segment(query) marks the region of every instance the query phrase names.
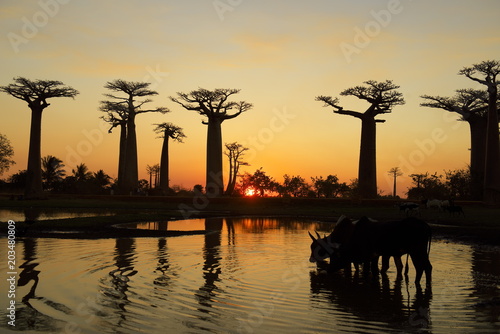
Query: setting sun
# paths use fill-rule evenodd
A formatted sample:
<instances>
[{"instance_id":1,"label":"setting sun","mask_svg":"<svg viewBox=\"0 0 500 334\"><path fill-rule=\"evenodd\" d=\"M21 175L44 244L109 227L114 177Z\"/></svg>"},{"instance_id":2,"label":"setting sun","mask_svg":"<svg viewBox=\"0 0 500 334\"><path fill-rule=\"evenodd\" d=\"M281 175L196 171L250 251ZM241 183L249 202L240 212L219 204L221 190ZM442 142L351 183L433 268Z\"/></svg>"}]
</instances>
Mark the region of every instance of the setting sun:
<instances>
[{"instance_id":1,"label":"setting sun","mask_svg":"<svg viewBox=\"0 0 500 334\"><path fill-rule=\"evenodd\" d=\"M255 196L256 194L256 190L254 188L250 187L249 187L245 189L245 196L250 197Z\"/></svg>"}]
</instances>

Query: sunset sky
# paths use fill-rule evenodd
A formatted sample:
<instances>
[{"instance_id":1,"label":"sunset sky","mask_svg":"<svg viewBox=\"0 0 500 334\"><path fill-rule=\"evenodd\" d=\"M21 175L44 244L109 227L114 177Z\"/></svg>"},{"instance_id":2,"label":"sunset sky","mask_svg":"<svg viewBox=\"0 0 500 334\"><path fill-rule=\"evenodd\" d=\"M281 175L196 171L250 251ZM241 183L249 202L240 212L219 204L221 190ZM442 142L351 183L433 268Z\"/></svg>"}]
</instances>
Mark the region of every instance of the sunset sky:
<instances>
[{"instance_id":1,"label":"sunset sky","mask_svg":"<svg viewBox=\"0 0 500 334\"><path fill-rule=\"evenodd\" d=\"M167 114L142 114L137 119L139 165L140 177L147 178L146 166L160 162L161 141L153 131L154 123L171 122L183 128L187 137L184 143L171 143L170 184L191 188L197 183L204 184L206 128L200 115L183 109L167 97L199 88L241 88L235 99L253 103L253 109L223 124L223 142L239 142L249 148L245 170L252 173L260 167L281 183L283 174L298 175L306 178L336 174L343 183L357 177L361 122L356 118L335 114L314 98L319 95L337 96L346 109L364 111L369 105L352 97L340 97L339 92L369 80L394 80L407 102L381 118L387 123L378 124L377 145L378 186L386 195L391 193L392 181L386 174L390 168L399 166L405 174L397 183L402 196L410 183L408 174L465 168L469 162L469 131L467 123L457 122L458 115L419 106L423 94L451 96L457 88L483 88L457 73L462 68L485 60L500 59L500 2L495 0L473 1L373 1L223 0L143 1L51 0L30 1L2 0L0 4L0 39L1 85L11 84L14 77L59 80L81 92L75 99L55 98L44 112L42 124L42 156L53 155L64 161L68 175L75 166L83 161L92 172L102 169L113 177L117 176L119 131L107 134L108 126L100 120L99 101L103 100L106 82L118 79L150 82L158 94L149 107L165 106L173 111ZM30 113L26 103L1 92L0 132L9 138L14 148L16 164L2 178L27 167Z\"/></svg>"}]
</instances>

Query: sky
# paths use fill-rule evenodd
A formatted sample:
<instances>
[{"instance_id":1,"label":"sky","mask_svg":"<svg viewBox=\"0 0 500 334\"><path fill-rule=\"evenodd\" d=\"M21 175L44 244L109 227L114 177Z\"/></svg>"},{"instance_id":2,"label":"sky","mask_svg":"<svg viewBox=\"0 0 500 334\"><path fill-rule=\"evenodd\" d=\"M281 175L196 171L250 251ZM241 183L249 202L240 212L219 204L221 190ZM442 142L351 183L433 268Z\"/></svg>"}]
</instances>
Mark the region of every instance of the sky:
<instances>
[{"instance_id":1,"label":"sky","mask_svg":"<svg viewBox=\"0 0 500 334\"><path fill-rule=\"evenodd\" d=\"M32 1L0 0L0 85L9 85L18 75L30 79L59 80L81 92L74 98L54 98L42 115L42 156L53 155L64 161L68 175L78 163L85 163L92 172L102 169L112 177L117 177L119 131L108 133L109 126L100 120L99 105L107 92L103 85L112 80L147 81L158 93L148 107L168 107L172 112L165 114L142 113L136 120L138 138L139 176L147 179L146 166L159 163L162 142L153 131L155 123L171 122L182 128L186 136L184 143L170 143L170 184L190 189L196 184L205 184L206 125L202 124L203 117L172 102L168 97L198 89L233 88L242 89L233 99L253 103L253 109L222 124L223 143L237 142L249 148L243 170L251 173L260 168L281 183L284 174L301 176L309 182L311 177L337 175L342 183L357 178L361 122L353 117L335 114L314 98L319 95L338 97L343 108L364 112L369 104L354 97L339 96L340 92L369 80L393 80L407 103L393 108L393 113L378 117L387 121L377 125L377 168L379 189L386 195L392 193L392 181L387 172L394 167L400 167L405 175L398 178L398 194L404 196L411 183L409 174L461 169L469 163L470 136L467 123L457 121L459 115L420 106L422 95L452 96L458 88L484 88L457 73L461 68L500 57L500 2L493 0L471 1L431 1L391 0L387 1L209 0L162 1L158 0L44 0ZM14 149L16 162L3 178L26 168L31 112L25 102L0 93L0 132L8 137Z\"/></svg>"}]
</instances>

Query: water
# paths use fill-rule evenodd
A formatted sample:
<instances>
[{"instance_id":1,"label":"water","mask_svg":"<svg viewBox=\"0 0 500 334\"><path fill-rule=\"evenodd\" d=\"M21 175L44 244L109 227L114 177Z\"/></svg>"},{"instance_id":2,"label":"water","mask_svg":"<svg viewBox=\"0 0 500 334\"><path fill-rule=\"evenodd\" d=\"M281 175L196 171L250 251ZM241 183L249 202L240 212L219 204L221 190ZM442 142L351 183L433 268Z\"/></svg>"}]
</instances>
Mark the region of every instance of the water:
<instances>
[{"instance_id":1,"label":"water","mask_svg":"<svg viewBox=\"0 0 500 334\"><path fill-rule=\"evenodd\" d=\"M393 264L386 279L367 279L354 274L350 277L343 274L327 275L317 271L315 265L308 262L310 241L307 230L330 231L331 225L314 222L278 219L212 219L184 222L194 228L218 231L209 234L166 238L142 238L87 240L55 239L29 239L17 241L16 331L39 333L333 333L346 332L369 333L498 333L500 329L500 306L498 302L500 284L499 249L435 241L432 246L431 261L434 267L432 288L418 289L413 282L414 270L410 268L410 284L396 279ZM7 326L5 284L1 284L0 331L14 328ZM6 261L0 262L3 283L7 272ZM7 248L7 241L4 237L0 242L1 256Z\"/></svg>"},{"instance_id":2,"label":"water","mask_svg":"<svg viewBox=\"0 0 500 334\"><path fill-rule=\"evenodd\" d=\"M31 221L31 222L43 220L54 219L79 218L80 217L107 216L116 214L116 212L104 209L97 209L93 210L85 208L80 209L76 208L69 209L53 209L34 207L29 208L15 209L0 209L0 222L7 222L8 220L21 221Z\"/></svg>"}]
</instances>

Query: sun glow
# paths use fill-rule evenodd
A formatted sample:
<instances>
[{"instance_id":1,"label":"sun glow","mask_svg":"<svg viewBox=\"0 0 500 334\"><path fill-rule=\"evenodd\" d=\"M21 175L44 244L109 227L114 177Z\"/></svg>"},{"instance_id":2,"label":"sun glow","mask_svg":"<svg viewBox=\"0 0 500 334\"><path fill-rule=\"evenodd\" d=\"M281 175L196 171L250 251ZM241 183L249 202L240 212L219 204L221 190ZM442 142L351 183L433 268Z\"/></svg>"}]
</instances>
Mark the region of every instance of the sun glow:
<instances>
[{"instance_id":1,"label":"sun glow","mask_svg":"<svg viewBox=\"0 0 500 334\"><path fill-rule=\"evenodd\" d=\"M250 187L249 187L245 189L245 196L250 197L255 196L256 194L256 190L254 188Z\"/></svg>"}]
</instances>

